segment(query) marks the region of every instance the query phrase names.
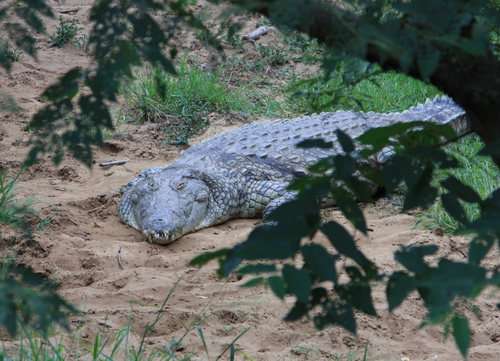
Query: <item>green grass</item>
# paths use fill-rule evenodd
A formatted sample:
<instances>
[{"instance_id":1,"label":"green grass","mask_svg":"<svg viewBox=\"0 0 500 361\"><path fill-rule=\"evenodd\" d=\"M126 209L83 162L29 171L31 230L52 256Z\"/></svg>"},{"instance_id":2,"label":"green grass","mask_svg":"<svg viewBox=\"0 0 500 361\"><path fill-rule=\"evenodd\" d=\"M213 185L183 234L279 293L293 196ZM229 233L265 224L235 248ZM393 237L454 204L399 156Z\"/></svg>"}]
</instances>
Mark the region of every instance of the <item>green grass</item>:
<instances>
[{"instance_id":1,"label":"green grass","mask_svg":"<svg viewBox=\"0 0 500 361\"><path fill-rule=\"evenodd\" d=\"M86 39L84 35L79 35L81 30L84 29L78 25L76 19L68 20L64 20L61 16L59 19L59 24L56 29L56 30L50 37L49 47L50 46L64 47L66 45L72 45L80 49L85 49L86 45Z\"/></svg>"},{"instance_id":2,"label":"green grass","mask_svg":"<svg viewBox=\"0 0 500 361\"><path fill-rule=\"evenodd\" d=\"M12 46L8 40L6 40L0 39L0 58L4 57L11 62L16 62L18 61L22 58L23 54L21 50L17 48Z\"/></svg>"},{"instance_id":3,"label":"green grass","mask_svg":"<svg viewBox=\"0 0 500 361\"><path fill-rule=\"evenodd\" d=\"M26 227L26 217L37 214L31 207L36 201L30 198L22 202L19 201L15 193L15 185L22 171L20 171L12 177L8 177L8 169L3 169L0 173L0 223L20 228Z\"/></svg>"},{"instance_id":4,"label":"green grass","mask_svg":"<svg viewBox=\"0 0 500 361\"><path fill-rule=\"evenodd\" d=\"M323 111L334 111L342 109L348 109L379 112L393 112L402 111L426 100L440 94L439 90L422 82L401 74L393 73L381 73L360 81L347 78L338 72L335 77L327 81L315 80L307 81L296 81L290 85L289 91L291 94L289 98L290 107L298 113L307 114ZM447 147L447 151L461 162L462 167L448 171L437 171L433 182L436 186L449 175L453 175L462 182L470 186L483 198L488 197L500 184L499 170L489 157L477 157L477 153L484 145L477 136L470 136ZM427 228L440 227L448 234L456 230L460 225L444 209L439 200L434 203L432 207L420 214L417 225ZM469 220L475 220L481 215L478 205L463 202L463 206ZM359 72L357 77L362 78L364 73Z\"/></svg>"},{"instance_id":5,"label":"green grass","mask_svg":"<svg viewBox=\"0 0 500 361\"><path fill-rule=\"evenodd\" d=\"M184 60L179 67L177 76L167 73L159 68L155 68L150 71L144 71L137 74L137 79L123 91L129 105L122 112L135 121L140 122L148 121L160 123L171 143L187 143L190 138L196 135L209 124L208 115L212 113L227 113L231 111L242 112L245 108L246 102L242 96L238 96L237 92L229 90L221 81L217 75L204 71L198 67L188 65Z\"/></svg>"},{"instance_id":6,"label":"green grass","mask_svg":"<svg viewBox=\"0 0 500 361\"><path fill-rule=\"evenodd\" d=\"M422 82L401 74L393 73L381 73L358 82L353 81L352 86L347 86L344 90L339 88L345 83L339 73L336 77L326 82L316 81L297 81L290 86L294 93L289 99L292 109L299 113L307 114L322 111L334 111L342 109L348 109L379 112L393 112L402 111L426 100L440 94L439 90ZM434 182L435 187L449 175L453 175L465 184L471 186L484 199L500 186L499 170L489 157L478 157L477 153L484 145L477 136L470 136L446 147L447 151L461 162L462 167L448 171L436 171ZM436 201L432 207L421 214L417 224L427 228L440 227L447 233L452 233L459 225L444 209L440 201ZM469 220L475 220L481 215L478 205L463 202L463 205Z\"/></svg>"},{"instance_id":7,"label":"green grass","mask_svg":"<svg viewBox=\"0 0 500 361\"><path fill-rule=\"evenodd\" d=\"M483 199L488 197L492 192L500 186L500 173L498 168L493 162L490 157L481 156L477 156L478 152L484 145L477 135L472 135L448 146L446 150L460 161L462 167L457 169L442 171L438 171L434 180L434 185L438 186L439 182L445 179L448 175L452 175L465 184L473 188ZM421 215L418 224L426 228L441 227L447 233L451 233L456 230L459 225L444 209L440 201L436 201L432 207ZM461 202L470 221L477 219L480 215L480 210L477 204Z\"/></svg>"},{"instance_id":8,"label":"green grass","mask_svg":"<svg viewBox=\"0 0 500 361\"><path fill-rule=\"evenodd\" d=\"M160 346L149 346L149 337L155 332L155 328L162 317L168 314L165 309L181 278L171 287L161 306L150 306L157 309L156 318L142 332L142 337L137 344L132 344L130 339L141 333L136 330L132 331L132 325L134 310L132 304L127 324L121 329L115 332L98 331L91 341L80 338L77 327L72 334L64 330L52 329L48 332L43 333L36 331L22 323L20 336L17 340L19 345L16 349L6 350L5 344L0 343L0 360L37 361L57 360L61 361L78 359L91 360L164 361L197 360L232 360L239 359L254 360L244 350L238 349L235 345L238 340L245 335L249 328L243 330L218 354L209 349L210 345L218 343L206 338L202 326L206 320L201 314L205 309L200 310L200 315L192 322L188 324L181 321L185 330L179 338L164 341ZM200 341L203 351L196 351L192 344L185 344L185 338L192 333L196 334ZM106 330L106 318L102 329ZM80 325L86 325L87 321L83 320Z\"/></svg>"},{"instance_id":9,"label":"green grass","mask_svg":"<svg viewBox=\"0 0 500 361\"><path fill-rule=\"evenodd\" d=\"M420 81L399 73L382 73L371 76L361 72L357 74L347 73L348 74L336 73L334 77L326 81L321 78L314 78L306 80L296 80L289 85L288 92L288 100L291 110L299 114L309 114L321 112L343 110L371 111L384 113L402 111L424 101L428 98L432 99L440 93L438 89Z\"/></svg>"}]
</instances>

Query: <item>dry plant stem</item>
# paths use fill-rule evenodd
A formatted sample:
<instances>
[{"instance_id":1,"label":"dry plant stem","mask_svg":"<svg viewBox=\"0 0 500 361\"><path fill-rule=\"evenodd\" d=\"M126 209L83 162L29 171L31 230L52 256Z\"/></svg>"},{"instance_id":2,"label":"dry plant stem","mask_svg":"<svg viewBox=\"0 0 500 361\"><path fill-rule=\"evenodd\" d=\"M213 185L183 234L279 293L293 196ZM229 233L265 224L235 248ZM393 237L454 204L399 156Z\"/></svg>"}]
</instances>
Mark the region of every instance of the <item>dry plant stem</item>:
<instances>
[{"instance_id":1,"label":"dry plant stem","mask_svg":"<svg viewBox=\"0 0 500 361\"><path fill-rule=\"evenodd\" d=\"M76 13L81 9L79 8L71 8L67 9L59 9L58 12L64 14L71 14Z\"/></svg>"},{"instance_id":2,"label":"dry plant stem","mask_svg":"<svg viewBox=\"0 0 500 361\"><path fill-rule=\"evenodd\" d=\"M121 258L121 248L120 246L117 252L117 259L120 269L124 270L125 268L122 263Z\"/></svg>"},{"instance_id":3,"label":"dry plant stem","mask_svg":"<svg viewBox=\"0 0 500 361\"><path fill-rule=\"evenodd\" d=\"M104 162L99 164L99 166L104 167L106 167L116 165L120 165L125 163L128 162L128 158L127 160L121 160L109 162Z\"/></svg>"}]
</instances>

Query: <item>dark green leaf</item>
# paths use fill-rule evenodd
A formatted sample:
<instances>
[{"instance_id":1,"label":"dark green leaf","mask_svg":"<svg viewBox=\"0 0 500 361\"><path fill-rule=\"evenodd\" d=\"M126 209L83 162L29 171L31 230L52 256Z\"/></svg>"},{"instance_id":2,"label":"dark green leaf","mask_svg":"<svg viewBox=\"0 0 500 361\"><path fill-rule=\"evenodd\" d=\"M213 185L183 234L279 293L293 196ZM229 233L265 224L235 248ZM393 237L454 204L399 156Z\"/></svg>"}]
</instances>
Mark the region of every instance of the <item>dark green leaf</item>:
<instances>
[{"instance_id":1,"label":"dark green leaf","mask_svg":"<svg viewBox=\"0 0 500 361\"><path fill-rule=\"evenodd\" d=\"M237 246L230 250L226 257L222 259L219 259L219 268L217 272L220 278L221 277L228 276L231 272L238 268L243 260L242 258L236 255L237 250L239 245L237 245Z\"/></svg>"},{"instance_id":2,"label":"dark green leaf","mask_svg":"<svg viewBox=\"0 0 500 361\"><path fill-rule=\"evenodd\" d=\"M326 289L322 287L317 287L312 290L312 300L310 308L314 308L314 306L319 305L321 305L328 301L328 293Z\"/></svg>"},{"instance_id":3,"label":"dark green leaf","mask_svg":"<svg viewBox=\"0 0 500 361\"><path fill-rule=\"evenodd\" d=\"M354 160L351 156L347 155L339 155L334 158L334 163L336 175L341 179L345 181L350 179L354 173L356 169L356 164Z\"/></svg>"},{"instance_id":4,"label":"dark green leaf","mask_svg":"<svg viewBox=\"0 0 500 361\"><path fill-rule=\"evenodd\" d=\"M458 200L455 194L450 193L446 193L441 195L441 199L443 206L450 216L451 216L460 223L463 224L467 223L467 217L466 213L464 209Z\"/></svg>"},{"instance_id":5,"label":"dark green leaf","mask_svg":"<svg viewBox=\"0 0 500 361\"><path fill-rule=\"evenodd\" d=\"M272 264L264 264L258 263L260 264L250 264L238 269L236 273L244 275L245 274L255 274L268 273L275 272L276 270L276 266Z\"/></svg>"},{"instance_id":6,"label":"dark green leaf","mask_svg":"<svg viewBox=\"0 0 500 361\"><path fill-rule=\"evenodd\" d=\"M191 260L188 264L190 266L195 266L200 267L204 265L213 260L219 259L224 257L228 254L230 250L226 248L213 252L208 252L200 255Z\"/></svg>"},{"instance_id":7,"label":"dark green leaf","mask_svg":"<svg viewBox=\"0 0 500 361\"><path fill-rule=\"evenodd\" d=\"M310 172L318 174L325 173L331 170L333 166L330 158L325 158L327 159L322 159L313 165L308 168ZM317 177L310 177L309 179L310 181L314 181ZM331 179L331 177L325 177L325 179ZM307 177L303 177L301 178L305 178Z\"/></svg>"},{"instance_id":8,"label":"dark green leaf","mask_svg":"<svg viewBox=\"0 0 500 361\"><path fill-rule=\"evenodd\" d=\"M263 225L256 228L251 232L246 241L234 248L234 256L247 260L270 259L284 259L293 257L299 248L301 237L294 234L293 230L286 231L279 227L274 225Z\"/></svg>"},{"instance_id":9,"label":"dark green leaf","mask_svg":"<svg viewBox=\"0 0 500 361\"><path fill-rule=\"evenodd\" d=\"M300 148L312 148L331 149L333 146L333 142L326 142L325 140L321 139L307 139L298 143L296 146Z\"/></svg>"},{"instance_id":10,"label":"dark green leaf","mask_svg":"<svg viewBox=\"0 0 500 361\"><path fill-rule=\"evenodd\" d=\"M357 248L354 240L344 227L333 221L325 223L321 228L321 231L326 235L331 243L339 253L344 255L354 260L359 265L360 265L367 274L372 276L377 273L374 266Z\"/></svg>"},{"instance_id":11,"label":"dark green leaf","mask_svg":"<svg viewBox=\"0 0 500 361\"><path fill-rule=\"evenodd\" d=\"M471 264L479 264L481 261L491 249L495 242L495 238L490 236L481 238L479 237L474 238L471 242L470 241L468 259Z\"/></svg>"},{"instance_id":12,"label":"dark green leaf","mask_svg":"<svg viewBox=\"0 0 500 361\"><path fill-rule=\"evenodd\" d=\"M287 321L294 321L298 320L304 316L307 315L308 310L305 304L301 302L297 301L296 301L293 307L285 317L284 320Z\"/></svg>"},{"instance_id":13,"label":"dark green leaf","mask_svg":"<svg viewBox=\"0 0 500 361\"><path fill-rule=\"evenodd\" d=\"M55 101L59 100L63 98L71 99L78 93L79 89L79 84L82 78L83 72L81 68L77 67L72 69L59 79L58 83L52 85L44 91L42 95L51 101Z\"/></svg>"},{"instance_id":14,"label":"dark green leaf","mask_svg":"<svg viewBox=\"0 0 500 361\"><path fill-rule=\"evenodd\" d=\"M357 138L362 144L372 146L373 150L378 151L386 146L391 144L390 139L407 131L407 130L417 126L425 126L427 122L419 121L414 122L400 123L385 127L379 127L370 129Z\"/></svg>"},{"instance_id":15,"label":"dark green leaf","mask_svg":"<svg viewBox=\"0 0 500 361\"><path fill-rule=\"evenodd\" d=\"M389 280L387 284L386 293L389 306L389 312L391 312L396 308L406 299L409 294L417 288L417 283L415 279L411 276L401 271L396 271L391 275Z\"/></svg>"},{"instance_id":16,"label":"dark green leaf","mask_svg":"<svg viewBox=\"0 0 500 361\"><path fill-rule=\"evenodd\" d=\"M441 55L441 52L435 48L429 49L421 49L421 51L417 52L417 62L422 78L426 80L431 76L438 66Z\"/></svg>"},{"instance_id":17,"label":"dark green leaf","mask_svg":"<svg viewBox=\"0 0 500 361\"><path fill-rule=\"evenodd\" d=\"M373 301L371 295L371 288L368 282L358 282L352 283L340 286L336 285L334 286L335 290L341 299L342 299L348 304L354 307L364 313L370 315L374 316L377 314L375 309L373 305Z\"/></svg>"},{"instance_id":18,"label":"dark green leaf","mask_svg":"<svg viewBox=\"0 0 500 361\"><path fill-rule=\"evenodd\" d=\"M345 304L337 302L334 302L326 309L327 313L327 319L314 319L315 325L320 329L324 328L327 324L337 324L343 327L347 330L354 334L356 333L356 322L355 318L354 313L350 305Z\"/></svg>"},{"instance_id":19,"label":"dark green leaf","mask_svg":"<svg viewBox=\"0 0 500 361\"><path fill-rule=\"evenodd\" d=\"M335 197L336 204L340 209L346 218L359 230L365 234L367 234L367 230L366 221L362 212L357 203L353 198L348 196L344 197L343 196L339 197Z\"/></svg>"},{"instance_id":20,"label":"dark green leaf","mask_svg":"<svg viewBox=\"0 0 500 361\"><path fill-rule=\"evenodd\" d=\"M279 276L272 276L267 278L267 282L269 286L276 296L281 299L285 299L284 298L286 294L286 286L285 282L283 278Z\"/></svg>"},{"instance_id":21,"label":"dark green leaf","mask_svg":"<svg viewBox=\"0 0 500 361\"><path fill-rule=\"evenodd\" d=\"M331 177L301 177L292 182L292 184L287 188L290 190L298 190L300 194L299 198L309 198L315 201L318 199L326 197L330 194L331 186Z\"/></svg>"},{"instance_id":22,"label":"dark green leaf","mask_svg":"<svg viewBox=\"0 0 500 361\"><path fill-rule=\"evenodd\" d=\"M360 179L355 176L353 176L346 184L356 197L358 200L368 203L374 202L372 196L376 188L373 183ZM373 176L378 177L377 171L372 172L373 168L372 167L363 170L363 176L366 178Z\"/></svg>"},{"instance_id":23,"label":"dark green leaf","mask_svg":"<svg viewBox=\"0 0 500 361\"><path fill-rule=\"evenodd\" d=\"M385 188L387 193L391 194L398 185L406 178L408 173L413 172L411 165L407 157L395 156L387 163L383 166L380 179L381 185Z\"/></svg>"},{"instance_id":24,"label":"dark green leaf","mask_svg":"<svg viewBox=\"0 0 500 361\"><path fill-rule=\"evenodd\" d=\"M265 282L265 278L261 277L257 277L248 281L241 286L244 287L252 287L263 284Z\"/></svg>"},{"instance_id":25,"label":"dark green leaf","mask_svg":"<svg viewBox=\"0 0 500 361\"><path fill-rule=\"evenodd\" d=\"M477 203L481 202L481 198L475 191L475 190L468 186L463 183L453 176L451 174L448 178L441 182L441 185L449 191L454 194L458 197L467 202L473 203Z\"/></svg>"},{"instance_id":26,"label":"dark green leaf","mask_svg":"<svg viewBox=\"0 0 500 361\"><path fill-rule=\"evenodd\" d=\"M395 259L404 266L410 271L417 274L422 273L428 269L427 265L423 259L426 256L434 254L438 249L438 247L434 245L424 245L426 246L403 247L395 253Z\"/></svg>"},{"instance_id":27,"label":"dark green leaf","mask_svg":"<svg viewBox=\"0 0 500 361\"><path fill-rule=\"evenodd\" d=\"M408 187L408 190L405 197L402 211L406 211L418 207L425 208L429 207L436 199L438 192L436 187L429 185L432 179L433 170L432 166L424 168L412 177L405 175L405 181Z\"/></svg>"},{"instance_id":28,"label":"dark green leaf","mask_svg":"<svg viewBox=\"0 0 500 361\"><path fill-rule=\"evenodd\" d=\"M307 303L311 294L312 283L307 270L303 269L298 269L291 265L285 264L282 271L284 280L286 284L287 288L287 292L296 296L298 301L303 303Z\"/></svg>"},{"instance_id":29,"label":"dark green leaf","mask_svg":"<svg viewBox=\"0 0 500 361\"><path fill-rule=\"evenodd\" d=\"M494 142L486 144L483 149L478 152L478 155L487 156L489 156L500 155L500 140L499 140L494 141Z\"/></svg>"},{"instance_id":30,"label":"dark green leaf","mask_svg":"<svg viewBox=\"0 0 500 361\"><path fill-rule=\"evenodd\" d=\"M437 268L429 268L424 272L417 275L418 283L418 291L423 299L427 308L429 309L428 317L431 322L436 322L443 319L452 308L452 301L457 297L462 297L474 299L484 288L489 282L486 278L486 269L477 265L446 260L442 258Z\"/></svg>"},{"instance_id":31,"label":"dark green leaf","mask_svg":"<svg viewBox=\"0 0 500 361\"><path fill-rule=\"evenodd\" d=\"M346 153L350 153L354 151L355 147L353 142L351 138L345 133L339 129L337 129L336 132L337 138L342 147L343 151Z\"/></svg>"},{"instance_id":32,"label":"dark green leaf","mask_svg":"<svg viewBox=\"0 0 500 361\"><path fill-rule=\"evenodd\" d=\"M457 159L442 149L440 148L434 148L433 146L441 140L437 139L433 141L429 141L429 146L414 146L406 151L405 154L407 157L420 160L423 164L433 165L442 169L457 168L461 166Z\"/></svg>"},{"instance_id":33,"label":"dark green leaf","mask_svg":"<svg viewBox=\"0 0 500 361\"><path fill-rule=\"evenodd\" d=\"M316 244L308 244L301 247L301 252L308 268L312 270L318 277L320 281L328 281L337 282L337 275L336 271L335 266L336 257L327 252L327 251L323 246Z\"/></svg>"},{"instance_id":34,"label":"dark green leaf","mask_svg":"<svg viewBox=\"0 0 500 361\"><path fill-rule=\"evenodd\" d=\"M291 225L294 227L293 232L286 232L288 233L302 236L306 236L310 234L312 224L309 223L313 220L313 224L317 223L320 209L316 199L307 197L299 197L299 198L289 201L281 205L270 214L266 220L275 221L282 225ZM278 227L282 229L286 227Z\"/></svg>"},{"instance_id":35,"label":"dark green leaf","mask_svg":"<svg viewBox=\"0 0 500 361\"><path fill-rule=\"evenodd\" d=\"M358 250L352 237L343 226L333 221L331 221L326 223L321 227L321 231L327 236L332 244L337 250L340 253L354 260L359 264L362 260L362 253Z\"/></svg>"},{"instance_id":36,"label":"dark green leaf","mask_svg":"<svg viewBox=\"0 0 500 361\"><path fill-rule=\"evenodd\" d=\"M464 232L472 232L476 233L481 236L489 236L493 233L500 234L500 222L497 220L500 219L500 188L498 188L487 198L480 202L481 213L481 217L472 222L471 222L464 227Z\"/></svg>"},{"instance_id":37,"label":"dark green leaf","mask_svg":"<svg viewBox=\"0 0 500 361\"><path fill-rule=\"evenodd\" d=\"M455 340L458 347L462 355L465 359L467 355L467 352L469 348L471 340L471 334L469 326L468 319L464 317L454 316L452 320L453 330Z\"/></svg>"}]
</instances>

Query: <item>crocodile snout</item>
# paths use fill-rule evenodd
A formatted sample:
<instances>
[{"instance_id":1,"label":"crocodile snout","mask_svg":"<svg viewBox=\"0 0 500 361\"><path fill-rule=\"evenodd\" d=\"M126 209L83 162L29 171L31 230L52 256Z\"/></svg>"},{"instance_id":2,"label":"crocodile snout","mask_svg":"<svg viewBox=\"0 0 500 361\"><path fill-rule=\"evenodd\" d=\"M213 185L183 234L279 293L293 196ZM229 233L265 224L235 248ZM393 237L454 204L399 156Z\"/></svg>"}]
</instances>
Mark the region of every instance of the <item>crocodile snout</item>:
<instances>
[{"instance_id":1,"label":"crocodile snout","mask_svg":"<svg viewBox=\"0 0 500 361\"><path fill-rule=\"evenodd\" d=\"M185 221L180 219L175 222L169 221L164 218L155 218L146 222L147 226L143 228L143 233L150 242L160 244L166 244L171 242L175 240L184 234L184 229Z\"/></svg>"}]
</instances>

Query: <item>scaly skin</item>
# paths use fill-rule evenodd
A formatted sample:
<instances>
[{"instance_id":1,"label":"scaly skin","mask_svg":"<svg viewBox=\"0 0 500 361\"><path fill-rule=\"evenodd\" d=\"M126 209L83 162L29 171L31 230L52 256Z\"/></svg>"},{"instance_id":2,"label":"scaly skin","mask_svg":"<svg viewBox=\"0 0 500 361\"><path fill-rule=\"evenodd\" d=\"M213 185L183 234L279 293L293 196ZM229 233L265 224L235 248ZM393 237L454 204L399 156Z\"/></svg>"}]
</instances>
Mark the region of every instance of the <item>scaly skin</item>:
<instances>
[{"instance_id":1,"label":"scaly skin","mask_svg":"<svg viewBox=\"0 0 500 361\"><path fill-rule=\"evenodd\" d=\"M188 233L223 222L232 218L249 218L261 216L266 210L273 209L287 199L293 196L286 189L291 181L307 173L307 168L322 158L336 154L340 148L336 141L335 130L340 129L354 139L370 128L386 126L396 123L420 120L453 125L460 134L466 129L465 112L447 97L437 98L433 101L427 100L425 104L416 106L404 112L383 114L368 112L341 111L292 119L285 119L249 124L235 130L220 134L182 152L180 157L170 165L146 169L126 186L119 208L119 215L123 222L140 231L152 243L167 244ZM295 148L299 141L320 138L334 142L333 149L306 148Z\"/></svg>"}]
</instances>

